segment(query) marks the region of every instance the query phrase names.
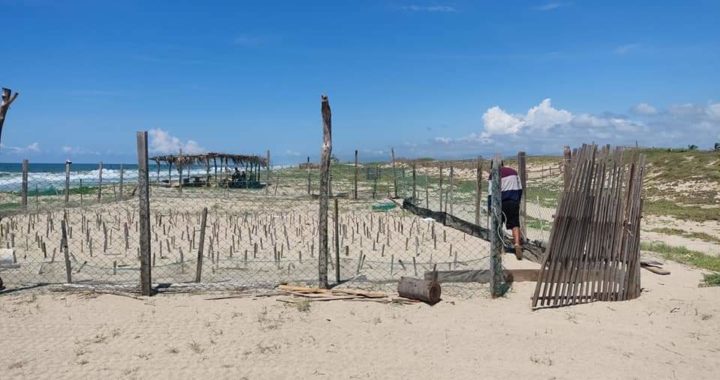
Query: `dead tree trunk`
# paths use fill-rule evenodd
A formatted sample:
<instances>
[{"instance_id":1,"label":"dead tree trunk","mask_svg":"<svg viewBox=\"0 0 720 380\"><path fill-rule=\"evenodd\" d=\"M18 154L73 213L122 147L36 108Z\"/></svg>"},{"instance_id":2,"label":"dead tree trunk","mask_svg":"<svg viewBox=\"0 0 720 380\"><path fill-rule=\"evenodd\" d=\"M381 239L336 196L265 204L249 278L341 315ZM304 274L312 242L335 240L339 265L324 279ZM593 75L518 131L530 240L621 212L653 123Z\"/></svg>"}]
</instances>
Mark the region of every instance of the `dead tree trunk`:
<instances>
[{"instance_id":1,"label":"dead tree trunk","mask_svg":"<svg viewBox=\"0 0 720 380\"><path fill-rule=\"evenodd\" d=\"M6 116L7 113L11 104L15 101L19 94L17 92L13 94L11 89L3 88L2 91L2 101L0 104L0 142L1 140L3 127Z\"/></svg>"}]
</instances>

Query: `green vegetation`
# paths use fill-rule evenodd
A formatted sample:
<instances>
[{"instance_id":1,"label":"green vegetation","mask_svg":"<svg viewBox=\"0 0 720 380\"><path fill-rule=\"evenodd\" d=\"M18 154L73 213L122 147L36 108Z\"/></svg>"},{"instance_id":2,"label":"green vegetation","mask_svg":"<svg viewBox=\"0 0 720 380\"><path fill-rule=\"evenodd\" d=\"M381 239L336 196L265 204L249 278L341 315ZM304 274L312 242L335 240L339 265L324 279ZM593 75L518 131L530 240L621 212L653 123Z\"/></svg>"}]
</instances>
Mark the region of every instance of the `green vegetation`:
<instances>
[{"instance_id":1,"label":"green vegetation","mask_svg":"<svg viewBox=\"0 0 720 380\"><path fill-rule=\"evenodd\" d=\"M549 231L551 227L551 222L549 221L538 219L531 217L527 217L526 220L526 224L527 228L534 229L543 230L547 230Z\"/></svg>"},{"instance_id":2,"label":"green vegetation","mask_svg":"<svg viewBox=\"0 0 720 380\"><path fill-rule=\"evenodd\" d=\"M713 273L711 274L705 274L704 277L704 283L708 286L720 286L720 273Z\"/></svg>"},{"instance_id":3,"label":"green vegetation","mask_svg":"<svg viewBox=\"0 0 720 380\"><path fill-rule=\"evenodd\" d=\"M641 242L641 250L651 251L659 254L665 259L670 260L704 269L710 270L716 272L720 272L720 257L712 256L697 251L693 251L683 247L670 246L661 242Z\"/></svg>"},{"instance_id":4,"label":"green vegetation","mask_svg":"<svg viewBox=\"0 0 720 380\"><path fill-rule=\"evenodd\" d=\"M693 232L685 231L680 229L663 227L664 228L659 228L651 229L650 231L664 234L669 235L676 235L705 241L709 242L713 242L720 243L720 238L714 236L706 233L700 232Z\"/></svg>"}]
</instances>

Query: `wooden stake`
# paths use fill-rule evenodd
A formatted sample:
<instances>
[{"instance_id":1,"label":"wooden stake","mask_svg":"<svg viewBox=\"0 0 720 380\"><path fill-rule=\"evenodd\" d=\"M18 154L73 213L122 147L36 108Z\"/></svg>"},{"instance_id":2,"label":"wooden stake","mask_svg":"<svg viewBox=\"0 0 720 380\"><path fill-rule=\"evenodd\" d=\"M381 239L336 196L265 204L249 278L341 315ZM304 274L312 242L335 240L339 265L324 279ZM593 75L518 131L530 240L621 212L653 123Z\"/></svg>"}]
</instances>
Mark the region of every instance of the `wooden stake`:
<instances>
[{"instance_id":1,"label":"wooden stake","mask_svg":"<svg viewBox=\"0 0 720 380\"><path fill-rule=\"evenodd\" d=\"M21 198L21 203L24 209L27 210L28 202L28 169L29 163L27 159L22 160L22 175Z\"/></svg>"},{"instance_id":2,"label":"wooden stake","mask_svg":"<svg viewBox=\"0 0 720 380\"><path fill-rule=\"evenodd\" d=\"M200 232L199 243L198 247L197 260L197 264L195 282L197 283L201 282L202 276L202 270L203 256L204 246L205 234L207 219L207 206L202 211Z\"/></svg>"}]
</instances>

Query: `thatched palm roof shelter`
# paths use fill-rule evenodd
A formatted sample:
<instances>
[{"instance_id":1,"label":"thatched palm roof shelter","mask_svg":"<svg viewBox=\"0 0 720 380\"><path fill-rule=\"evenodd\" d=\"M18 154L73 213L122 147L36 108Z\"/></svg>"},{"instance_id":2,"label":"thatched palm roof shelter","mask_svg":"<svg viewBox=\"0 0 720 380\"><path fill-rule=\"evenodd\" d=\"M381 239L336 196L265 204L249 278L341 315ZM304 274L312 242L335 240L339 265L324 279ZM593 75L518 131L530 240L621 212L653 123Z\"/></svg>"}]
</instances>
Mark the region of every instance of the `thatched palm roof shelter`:
<instances>
[{"instance_id":1,"label":"thatched palm roof shelter","mask_svg":"<svg viewBox=\"0 0 720 380\"><path fill-rule=\"evenodd\" d=\"M220 168L227 168L230 166L241 167L253 178L258 179L261 167L267 168L269 159L255 155L232 154L212 152L199 154L162 155L151 157L150 160L156 161L159 179L160 164L168 164L168 173L170 174L174 165L180 174L180 181L182 181L182 172L185 167L196 165L204 165L206 168L208 180L209 179L211 162L214 169L215 180L218 181L218 161L220 164Z\"/></svg>"}]
</instances>

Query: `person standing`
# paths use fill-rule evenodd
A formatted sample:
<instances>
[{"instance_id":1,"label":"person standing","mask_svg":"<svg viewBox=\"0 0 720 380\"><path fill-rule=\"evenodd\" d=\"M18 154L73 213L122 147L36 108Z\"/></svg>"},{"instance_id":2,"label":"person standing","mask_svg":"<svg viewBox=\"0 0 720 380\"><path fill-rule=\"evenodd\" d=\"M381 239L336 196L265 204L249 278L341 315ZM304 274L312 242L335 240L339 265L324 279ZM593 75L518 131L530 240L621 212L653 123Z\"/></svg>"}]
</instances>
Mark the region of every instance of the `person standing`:
<instances>
[{"instance_id":1,"label":"person standing","mask_svg":"<svg viewBox=\"0 0 720 380\"><path fill-rule=\"evenodd\" d=\"M511 230L513 238L515 255L518 260L523 260L523 252L519 217L520 203L523 191L520 179L517 171L510 167L507 167L501 164L500 173L501 179L500 183L502 207L502 218L507 230ZM491 182L489 182L488 203L488 210L490 210L490 197L492 193L492 189Z\"/></svg>"}]
</instances>

